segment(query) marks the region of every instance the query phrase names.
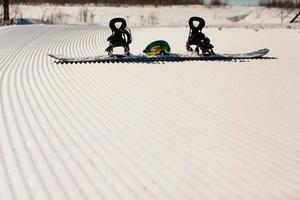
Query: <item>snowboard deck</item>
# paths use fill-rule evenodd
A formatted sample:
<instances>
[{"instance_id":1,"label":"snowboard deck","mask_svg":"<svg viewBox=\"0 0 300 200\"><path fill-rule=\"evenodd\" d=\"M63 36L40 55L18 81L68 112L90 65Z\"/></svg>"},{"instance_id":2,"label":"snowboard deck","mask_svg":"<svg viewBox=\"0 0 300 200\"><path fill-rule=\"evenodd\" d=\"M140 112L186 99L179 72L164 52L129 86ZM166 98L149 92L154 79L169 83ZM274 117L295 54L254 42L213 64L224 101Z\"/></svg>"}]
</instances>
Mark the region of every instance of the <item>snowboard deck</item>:
<instances>
[{"instance_id":1,"label":"snowboard deck","mask_svg":"<svg viewBox=\"0 0 300 200\"><path fill-rule=\"evenodd\" d=\"M81 63L132 63L132 62L136 63L167 62L171 62L194 61L220 61L232 60L255 59L263 59L265 55L269 52L269 49L262 49L248 53L230 54L217 54L209 56L195 55L172 54L166 55L153 56L149 56L144 54L138 55L118 55L104 56L82 57L68 57L61 55L47 54L51 57L54 58L56 63L64 64Z\"/></svg>"}]
</instances>

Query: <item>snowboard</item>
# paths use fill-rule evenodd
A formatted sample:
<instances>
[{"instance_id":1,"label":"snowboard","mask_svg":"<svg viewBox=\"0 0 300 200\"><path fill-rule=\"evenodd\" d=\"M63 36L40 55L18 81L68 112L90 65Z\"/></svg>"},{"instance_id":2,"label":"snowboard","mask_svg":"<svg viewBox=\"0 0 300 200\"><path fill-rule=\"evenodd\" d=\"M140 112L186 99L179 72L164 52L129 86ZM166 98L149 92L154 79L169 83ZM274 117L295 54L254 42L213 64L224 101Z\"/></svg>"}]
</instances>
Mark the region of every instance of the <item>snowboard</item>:
<instances>
[{"instance_id":1,"label":"snowboard","mask_svg":"<svg viewBox=\"0 0 300 200\"><path fill-rule=\"evenodd\" d=\"M267 58L263 57L269 52L269 49L261 49L256 51L246 53L230 54L217 54L208 56L198 55L194 53L183 55L185 54L178 54L172 53L167 55L149 56L145 54L135 55L117 55L103 56L81 57L68 57L63 55L47 54L51 57L54 58L56 63L66 64L70 64L75 63L75 64L79 63L136 63L167 62L171 62L194 61L216 61L220 60L221 61L232 60L255 59Z\"/></svg>"}]
</instances>

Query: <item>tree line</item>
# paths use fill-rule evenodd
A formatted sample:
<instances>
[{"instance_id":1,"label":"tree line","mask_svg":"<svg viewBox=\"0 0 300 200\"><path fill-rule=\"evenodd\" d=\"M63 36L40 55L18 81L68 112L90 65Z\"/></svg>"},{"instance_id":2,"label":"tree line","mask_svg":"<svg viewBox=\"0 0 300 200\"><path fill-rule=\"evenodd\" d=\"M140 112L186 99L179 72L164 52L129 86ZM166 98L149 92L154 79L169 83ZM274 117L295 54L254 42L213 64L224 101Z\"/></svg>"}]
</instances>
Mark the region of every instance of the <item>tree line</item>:
<instances>
[{"instance_id":1,"label":"tree line","mask_svg":"<svg viewBox=\"0 0 300 200\"><path fill-rule=\"evenodd\" d=\"M10 0L11 5L12 4L61 4L89 4L110 5L182 5L197 4L201 4L202 0L151 0L50 0L52 1L46 0Z\"/></svg>"},{"instance_id":2,"label":"tree line","mask_svg":"<svg viewBox=\"0 0 300 200\"><path fill-rule=\"evenodd\" d=\"M41 4L57 4L61 5L70 4L92 4L101 5L112 6L133 5L153 5L158 6L163 5L161 6L178 5L201 5L218 6L222 6L227 5L227 1L225 0L211 0L207 2L204 0L50 0L52 1L46 0L10 0L10 4L26 4L30 5ZM2 2L5 0L1 0Z\"/></svg>"},{"instance_id":3,"label":"tree line","mask_svg":"<svg viewBox=\"0 0 300 200\"><path fill-rule=\"evenodd\" d=\"M270 8L274 7L275 8L300 8L300 0L260 0L259 5L262 6Z\"/></svg>"}]
</instances>

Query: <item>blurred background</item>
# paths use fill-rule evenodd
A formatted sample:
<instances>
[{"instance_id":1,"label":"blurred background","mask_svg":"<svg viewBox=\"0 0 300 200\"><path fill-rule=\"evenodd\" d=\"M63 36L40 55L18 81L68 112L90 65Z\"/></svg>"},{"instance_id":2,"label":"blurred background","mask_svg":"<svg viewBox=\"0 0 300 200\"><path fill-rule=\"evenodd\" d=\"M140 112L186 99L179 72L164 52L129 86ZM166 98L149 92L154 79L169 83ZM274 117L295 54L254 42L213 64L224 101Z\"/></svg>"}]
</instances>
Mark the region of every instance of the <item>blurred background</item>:
<instances>
[{"instance_id":1,"label":"blurred background","mask_svg":"<svg viewBox=\"0 0 300 200\"><path fill-rule=\"evenodd\" d=\"M186 26L188 17L195 15L204 17L208 23L207 26L241 26L262 25L262 26L286 24L299 22L300 4L300 0L50 0L2 0L3 7L0 12L1 25L14 24L33 24L37 23L54 24L94 24L107 26L109 20L113 17L124 17L133 26L169 26L173 27L182 26Z\"/></svg>"}]
</instances>

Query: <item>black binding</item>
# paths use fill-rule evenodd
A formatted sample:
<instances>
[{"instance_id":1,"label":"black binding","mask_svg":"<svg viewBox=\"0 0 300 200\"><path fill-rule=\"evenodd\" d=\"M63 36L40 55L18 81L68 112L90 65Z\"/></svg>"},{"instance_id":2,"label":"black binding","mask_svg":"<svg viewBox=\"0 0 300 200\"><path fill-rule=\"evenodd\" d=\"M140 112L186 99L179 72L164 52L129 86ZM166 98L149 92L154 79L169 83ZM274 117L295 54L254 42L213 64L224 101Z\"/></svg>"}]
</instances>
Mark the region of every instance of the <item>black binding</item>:
<instances>
[{"instance_id":1,"label":"black binding","mask_svg":"<svg viewBox=\"0 0 300 200\"><path fill-rule=\"evenodd\" d=\"M115 18L110 21L109 26L111 28L112 34L110 37L108 37L107 41L109 41L109 45L106 49L106 50L110 56L111 55L113 54L113 48L118 47L124 47L124 53L129 55L130 54L130 50L129 45L132 41L131 33L130 29L127 28L127 25L125 19L121 18ZM116 27L116 23L121 23L120 29Z\"/></svg>"},{"instance_id":2,"label":"black binding","mask_svg":"<svg viewBox=\"0 0 300 200\"><path fill-rule=\"evenodd\" d=\"M209 38L206 37L205 34L202 33L202 30L205 26L205 21L203 18L197 17L192 17L189 19L189 23L190 29L188 39L186 43L186 47L188 51L195 51L199 54L199 48L201 49L202 53L202 54L206 56L215 54L213 50L214 47L210 42ZM195 50L191 47L191 45L195 45L196 46ZM194 22L198 22L198 24L196 27L194 23Z\"/></svg>"}]
</instances>

